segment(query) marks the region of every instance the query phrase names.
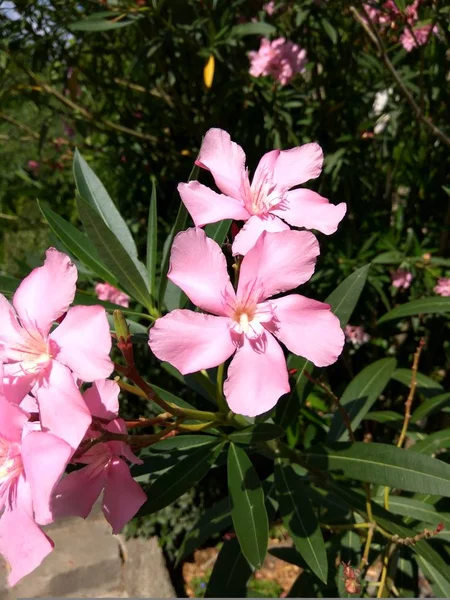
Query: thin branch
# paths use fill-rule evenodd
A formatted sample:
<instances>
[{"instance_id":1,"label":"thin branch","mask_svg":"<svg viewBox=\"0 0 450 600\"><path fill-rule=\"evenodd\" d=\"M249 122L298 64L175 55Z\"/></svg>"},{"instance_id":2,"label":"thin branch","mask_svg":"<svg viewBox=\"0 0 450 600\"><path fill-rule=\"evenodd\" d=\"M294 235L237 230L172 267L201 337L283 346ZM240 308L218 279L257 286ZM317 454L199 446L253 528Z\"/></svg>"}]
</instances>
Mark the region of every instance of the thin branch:
<instances>
[{"instance_id":1,"label":"thin branch","mask_svg":"<svg viewBox=\"0 0 450 600\"><path fill-rule=\"evenodd\" d=\"M419 121L436 137L450 148L450 138L432 122L430 118L426 117L408 89L404 83L400 75L388 57L383 41L376 30L372 25L369 17L363 6L362 9L365 14L365 19L353 5L350 9L356 19L362 26L367 34L375 45L383 62L397 84Z\"/></svg>"},{"instance_id":2,"label":"thin branch","mask_svg":"<svg viewBox=\"0 0 450 600\"><path fill-rule=\"evenodd\" d=\"M409 393L407 399L405 403L405 412L404 421L400 436L396 447L401 448L403 444L406 437L409 424L411 416L411 406L413 401L416 388L417 384L417 374L420 356L425 343L424 339L421 339L414 355Z\"/></svg>"},{"instance_id":3,"label":"thin branch","mask_svg":"<svg viewBox=\"0 0 450 600\"><path fill-rule=\"evenodd\" d=\"M27 133L35 139L40 139L40 134L33 130L23 123L11 117L0 111L0 118L14 125Z\"/></svg>"}]
</instances>

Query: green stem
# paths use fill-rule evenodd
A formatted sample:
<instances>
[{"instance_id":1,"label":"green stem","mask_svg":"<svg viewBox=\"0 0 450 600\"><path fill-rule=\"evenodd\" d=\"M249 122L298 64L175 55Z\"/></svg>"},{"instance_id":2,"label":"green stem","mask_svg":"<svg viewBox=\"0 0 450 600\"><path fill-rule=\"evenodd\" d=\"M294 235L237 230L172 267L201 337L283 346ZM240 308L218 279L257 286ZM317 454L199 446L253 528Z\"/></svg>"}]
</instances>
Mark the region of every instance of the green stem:
<instances>
[{"instance_id":1,"label":"green stem","mask_svg":"<svg viewBox=\"0 0 450 600\"><path fill-rule=\"evenodd\" d=\"M228 406L223 393L223 378L225 362L224 364L219 365L217 369L216 390L216 400L219 411L227 414L229 410Z\"/></svg>"}]
</instances>

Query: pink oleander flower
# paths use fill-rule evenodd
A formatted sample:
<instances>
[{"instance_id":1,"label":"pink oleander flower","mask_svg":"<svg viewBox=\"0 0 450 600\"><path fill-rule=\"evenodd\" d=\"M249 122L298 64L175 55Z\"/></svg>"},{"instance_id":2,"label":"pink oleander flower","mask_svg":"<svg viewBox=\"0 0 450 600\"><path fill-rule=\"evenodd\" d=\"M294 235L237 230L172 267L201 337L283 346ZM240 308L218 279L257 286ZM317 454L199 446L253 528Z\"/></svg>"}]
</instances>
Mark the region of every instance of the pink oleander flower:
<instances>
[{"instance_id":1,"label":"pink oleander flower","mask_svg":"<svg viewBox=\"0 0 450 600\"><path fill-rule=\"evenodd\" d=\"M128 445L121 441L112 441L96 444L73 460L73 462L86 465L82 468L67 475L59 484L55 490L52 510L55 517L78 516L85 518L89 515L95 502L103 490L103 512L107 521L111 524L114 535L119 533L127 522L133 517L146 500L146 495L137 482L131 476L129 467L125 460L135 464L142 464L141 460L136 457ZM105 432L127 434L127 429L123 419L117 419L119 387L114 381L105 380L94 383L84 394L84 398L93 415L110 422L103 428ZM91 439L102 435L98 430L89 430L87 436Z\"/></svg>"},{"instance_id":2,"label":"pink oleander flower","mask_svg":"<svg viewBox=\"0 0 450 600\"><path fill-rule=\"evenodd\" d=\"M318 177L322 170L323 154L319 144L311 143L284 151L274 150L265 154L260 160L250 185L248 170L245 166L246 157L242 147L231 141L230 135L224 130L213 128L206 133L196 163L200 167L210 171L222 195L195 181L178 184L178 191L196 226L202 226L225 219L244 220L245 224L234 240L232 253L244 255L252 248L263 231L282 231L290 229L284 221L294 226L316 229L326 234L334 233L346 212L346 204L333 205L325 198L313 191L304 188L290 189Z\"/></svg>"},{"instance_id":3,"label":"pink oleander flower","mask_svg":"<svg viewBox=\"0 0 450 600\"><path fill-rule=\"evenodd\" d=\"M192 228L177 235L172 246L169 279L184 291L193 303L211 315L185 310L176 310L157 320L149 333L149 347L158 358L175 366L183 375L218 366L234 354L224 386L224 393L231 410L242 415L255 416L272 408L281 396L289 391L288 372L283 351L276 338L291 351L310 360L317 366L326 366L335 362L342 350L345 339L337 318L331 311L329 305L295 294L281 298L268 299L277 294L292 289L305 282L312 276L319 251L318 243L313 233L288 230L274 233L263 232L256 244L246 255L241 263L238 286L235 293L227 272L226 260L219 246L199 228Z\"/></svg>"},{"instance_id":4,"label":"pink oleander flower","mask_svg":"<svg viewBox=\"0 0 450 600\"><path fill-rule=\"evenodd\" d=\"M72 452L70 445L50 433L28 429L28 421L29 415L18 406L10 403L1 395L0 400L0 554L6 558L10 567L8 582L12 587L23 577L36 568L53 549L53 542L38 526L50 523L52 519L50 507L53 490L63 473Z\"/></svg>"},{"instance_id":5,"label":"pink oleander flower","mask_svg":"<svg viewBox=\"0 0 450 600\"><path fill-rule=\"evenodd\" d=\"M391 283L393 287L401 289L405 289L409 288L413 277L411 273L403 269L399 269L391 273Z\"/></svg>"},{"instance_id":6,"label":"pink oleander flower","mask_svg":"<svg viewBox=\"0 0 450 600\"><path fill-rule=\"evenodd\" d=\"M108 283L99 283L95 286L95 290L98 300L108 301L121 306L128 308L129 306L129 301L130 297L126 294Z\"/></svg>"},{"instance_id":7,"label":"pink oleander flower","mask_svg":"<svg viewBox=\"0 0 450 600\"><path fill-rule=\"evenodd\" d=\"M442 296L446 296L446 297L450 296L450 278L440 278L437 284L434 288L435 293Z\"/></svg>"},{"instance_id":8,"label":"pink oleander flower","mask_svg":"<svg viewBox=\"0 0 450 600\"><path fill-rule=\"evenodd\" d=\"M307 51L290 41L280 38L271 41L262 37L259 50L249 52L248 54L250 61L250 75L255 77L266 76L271 76L282 85L286 85L291 81L295 74L304 72L307 59Z\"/></svg>"},{"instance_id":9,"label":"pink oleander flower","mask_svg":"<svg viewBox=\"0 0 450 600\"><path fill-rule=\"evenodd\" d=\"M41 164L37 161L33 160L29 160L27 164L28 168L32 170L35 173L37 173L39 169L40 165Z\"/></svg>"},{"instance_id":10,"label":"pink oleander flower","mask_svg":"<svg viewBox=\"0 0 450 600\"><path fill-rule=\"evenodd\" d=\"M427 43L432 33L437 36L438 30L437 26L432 27L431 23L413 29L413 34L409 28L405 28L400 38L400 42L404 48L407 52L411 52L415 47L423 45Z\"/></svg>"},{"instance_id":11,"label":"pink oleander flower","mask_svg":"<svg viewBox=\"0 0 450 600\"><path fill-rule=\"evenodd\" d=\"M353 346L358 347L366 343L370 340L370 336L365 330L362 326L357 326L347 325L344 330L346 341L350 342Z\"/></svg>"},{"instance_id":12,"label":"pink oleander flower","mask_svg":"<svg viewBox=\"0 0 450 600\"><path fill-rule=\"evenodd\" d=\"M272 0L263 5L263 10L270 16L274 14L275 10L275 4L274 0Z\"/></svg>"},{"instance_id":13,"label":"pink oleander flower","mask_svg":"<svg viewBox=\"0 0 450 600\"><path fill-rule=\"evenodd\" d=\"M17 388L16 401L20 401L31 390L37 399L42 427L66 441L76 449L91 422L91 415L79 391L75 379L87 382L108 377L114 368L109 356L111 345L109 326L104 308L99 306L76 306L69 309L76 291L77 269L68 256L50 247L46 253L44 265L33 270L22 282L14 294L12 307L4 296L0 294L0 341L5 357L5 378L8 389ZM65 315L60 325L51 331L54 322L59 320Z\"/></svg>"}]
</instances>

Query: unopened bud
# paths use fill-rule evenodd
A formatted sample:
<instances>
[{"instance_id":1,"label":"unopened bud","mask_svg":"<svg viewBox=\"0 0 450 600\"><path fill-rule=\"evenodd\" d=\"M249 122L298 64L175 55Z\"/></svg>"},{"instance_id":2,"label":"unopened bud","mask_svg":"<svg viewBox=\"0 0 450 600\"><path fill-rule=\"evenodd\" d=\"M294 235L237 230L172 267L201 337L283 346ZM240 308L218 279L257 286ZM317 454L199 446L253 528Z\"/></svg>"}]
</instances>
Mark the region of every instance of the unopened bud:
<instances>
[{"instance_id":1,"label":"unopened bud","mask_svg":"<svg viewBox=\"0 0 450 600\"><path fill-rule=\"evenodd\" d=\"M113 315L114 325L117 338L118 342L122 339L127 342L130 334L127 322L121 310L114 310Z\"/></svg>"}]
</instances>

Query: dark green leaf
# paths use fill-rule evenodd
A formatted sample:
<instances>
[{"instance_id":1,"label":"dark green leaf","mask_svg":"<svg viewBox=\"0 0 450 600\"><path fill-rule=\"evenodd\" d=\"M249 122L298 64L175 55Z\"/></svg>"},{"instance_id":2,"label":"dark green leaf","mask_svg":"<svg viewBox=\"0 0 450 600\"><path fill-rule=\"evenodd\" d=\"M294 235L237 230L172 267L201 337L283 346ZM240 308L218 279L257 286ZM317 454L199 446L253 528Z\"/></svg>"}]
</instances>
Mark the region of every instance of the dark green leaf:
<instances>
[{"instance_id":1,"label":"dark green leaf","mask_svg":"<svg viewBox=\"0 0 450 600\"><path fill-rule=\"evenodd\" d=\"M435 396L443 392L444 389L438 382L419 372L416 375L416 391L426 396ZM412 370L401 368L394 371L392 378L408 387L409 388L411 384Z\"/></svg>"},{"instance_id":2,"label":"dark green leaf","mask_svg":"<svg viewBox=\"0 0 450 600\"><path fill-rule=\"evenodd\" d=\"M207 447L203 446L192 452L187 456L179 461L176 465L169 470L163 473L151 486L148 491L148 499L139 511L138 516L154 513L168 505L179 497L190 488L198 483L208 472L213 465L224 444L220 443L215 446L211 446Z\"/></svg>"},{"instance_id":3,"label":"dark green leaf","mask_svg":"<svg viewBox=\"0 0 450 600\"><path fill-rule=\"evenodd\" d=\"M285 433L283 429L278 425L267 423L260 423L235 431L228 436L229 440L235 443L248 444L254 444L282 437Z\"/></svg>"},{"instance_id":4,"label":"dark green leaf","mask_svg":"<svg viewBox=\"0 0 450 600\"><path fill-rule=\"evenodd\" d=\"M14 277L4 275L0 275L0 293L1 293L7 296L12 296L21 282L21 280Z\"/></svg>"},{"instance_id":5,"label":"dark green leaf","mask_svg":"<svg viewBox=\"0 0 450 600\"><path fill-rule=\"evenodd\" d=\"M420 453L429 455L434 453L442 449L450 448L450 429L446 429L444 430L438 431L432 434L428 435L426 439L417 442L409 448L411 450Z\"/></svg>"},{"instance_id":6,"label":"dark green leaf","mask_svg":"<svg viewBox=\"0 0 450 600\"><path fill-rule=\"evenodd\" d=\"M244 450L231 442L228 453L228 485L230 496L232 518L235 531L243 554L249 563L255 568L261 568L267 552L269 527L263 491L257 474L250 460Z\"/></svg>"},{"instance_id":7,"label":"dark green leaf","mask_svg":"<svg viewBox=\"0 0 450 600\"><path fill-rule=\"evenodd\" d=\"M337 43L338 38L338 34L336 30L330 22L326 19L322 18L321 21L322 26L334 45Z\"/></svg>"},{"instance_id":8,"label":"dark green leaf","mask_svg":"<svg viewBox=\"0 0 450 600\"><path fill-rule=\"evenodd\" d=\"M147 256L146 263L148 275L149 287L150 293L154 299L156 296L156 277L157 255L157 237L158 233L157 218L157 207L156 184L154 179L152 182L152 190L149 209L147 236Z\"/></svg>"},{"instance_id":9,"label":"dark green leaf","mask_svg":"<svg viewBox=\"0 0 450 600\"><path fill-rule=\"evenodd\" d=\"M440 565L428 560L419 554L416 558L419 566L423 571L426 577L430 579L433 583L433 588L437 596L443 598L450 598L450 582L448 578L448 572L446 577L442 570Z\"/></svg>"},{"instance_id":10,"label":"dark green leaf","mask_svg":"<svg viewBox=\"0 0 450 600\"><path fill-rule=\"evenodd\" d=\"M241 37L249 35L256 35L269 36L277 31L274 26L264 22L251 22L249 23L245 23L239 24L233 27L231 31L230 37Z\"/></svg>"},{"instance_id":11,"label":"dark green leaf","mask_svg":"<svg viewBox=\"0 0 450 600\"><path fill-rule=\"evenodd\" d=\"M364 420L370 420L382 423L399 421L403 421L404 416L400 414L389 410L385 410L387 411L382 411L370 412L365 415Z\"/></svg>"},{"instance_id":12,"label":"dark green leaf","mask_svg":"<svg viewBox=\"0 0 450 600\"><path fill-rule=\"evenodd\" d=\"M389 501L389 510L395 514L405 517L409 517L416 520L437 525L441 522L446 520L444 516L439 513L433 505L411 498L391 495ZM383 506L383 498L375 498L374 501Z\"/></svg>"},{"instance_id":13,"label":"dark green leaf","mask_svg":"<svg viewBox=\"0 0 450 600\"><path fill-rule=\"evenodd\" d=\"M366 282L370 266L370 264L358 269L344 280L327 298L325 302L331 305L333 313L340 319L340 323L342 328L346 326L356 305Z\"/></svg>"},{"instance_id":14,"label":"dark green leaf","mask_svg":"<svg viewBox=\"0 0 450 600\"><path fill-rule=\"evenodd\" d=\"M445 393L438 396L434 396L426 400L421 404L414 410L412 415L411 420L414 423L430 415L438 412L444 407L450 403L450 393Z\"/></svg>"},{"instance_id":15,"label":"dark green leaf","mask_svg":"<svg viewBox=\"0 0 450 600\"><path fill-rule=\"evenodd\" d=\"M355 431L361 421L370 409L384 389L389 381L396 367L397 363L394 358L386 358L379 360L363 369L351 382L344 392L340 400L341 404L346 410L350 419L353 431ZM328 436L328 440L331 444L336 441L346 441L349 437L347 429L339 411L335 411Z\"/></svg>"},{"instance_id":16,"label":"dark green leaf","mask_svg":"<svg viewBox=\"0 0 450 600\"><path fill-rule=\"evenodd\" d=\"M307 489L291 466L286 466L280 463L276 463L275 470L275 481L280 512L284 524L288 530L294 542L296 548L313 572L325 583L327 582L328 565L327 560L327 555L324 542L317 518L308 495Z\"/></svg>"},{"instance_id":17,"label":"dark green leaf","mask_svg":"<svg viewBox=\"0 0 450 600\"><path fill-rule=\"evenodd\" d=\"M205 592L205 598L245 598L247 593L247 583L252 573L252 569L242 553L239 543L237 539L232 539L225 542L222 547L217 558Z\"/></svg>"},{"instance_id":18,"label":"dark green leaf","mask_svg":"<svg viewBox=\"0 0 450 600\"><path fill-rule=\"evenodd\" d=\"M147 284L141 273L137 268L135 263L98 212L79 195L77 201L81 219L86 230L89 238L96 248L101 259L107 267L113 274L128 293L147 308L151 309L151 299L148 292Z\"/></svg>"},{"instance_id":19,"label":"dark green leaf","mask_svg":"<svg viewBox=\"0 0 450 600\"><path fill-rule=\"evenodd\" d=\"M177 555L177 564L210 539L214 535L226 529L230 529L232 525L232 520L230 512L229 500L227 496L205 511L197 522L187 533L182 543Z\"/></svg>"},{"instance_id":20,"label":"dark green leaf","mask_svg":"<svg viewBox=\"0 0 450 600\"><path fill-rule=\"evenodd\" d=\"M90 20L86 19L84 20L78 21L71 24L67 27L71 30L74 31L97 32L104 31L126 27L135 23L135 20L130 20L112 21L107 19L99 20L101 19Z\"/></svg>"},{"instance_id":21,"label":"dark green leaf","mask_svg":"<svg viewBox=\"0 0 450 600\"><path fill-rule=\"evenodd\" d=\"M205 228L206 235L215 241L220 245L221 247L225 240L231 224L233 220L224 220L217 223L208 224Z\"/></svg>"},{"instance_id":22,"label":"dark green leaf","mask_svg":"<svg viewBox=\"0 0 450 600\"><path fill-rule=\"evenodd\" d=\"M379 319L378 323L382 323L391 320L399 319L404 317L422 314L442 314L450 312L450 297L443 297L438 296L434 297L423 298L409 302L395 308L384 315Z\"/></svg>"},{"instance_id":23,"label":"dark green leaf","mask_svg":"<svg viewBox=\"0 0 450 600\"><path fill-rule=\"evenodd\" d=\"M279 559L291 564L298 566L303 569L308 567L306 562L302 556L295 547L287 546L277 546L269 549L269 554L273 555Z\"/></svg>"},{"instance_id":24,"label":"dark green leaf","mask_svg":"<svg viewBox=\"0 0 450 600\"><path fill-rule=\"evenodd\" d=\"M38 201L38 205L44 217L52 230L61 241L70 253L72 254L91 270L93 274L113 285L117 285L117 279L113 274L108 271L99 258L98 253L94 245L77 229L70 223L61 217L50 208L47 203Z\"/></svg>"},{"instance_id":25,"label":"dark green leaf","mask_svg":"<svg viewBox=\"0 0 450 600\"><path fill-rule=\"evenodd\" d=\"M210 435L194 434L188 433L190 434L183 434L162 440L156 443L151 446L153 452L163 452L167 453L171 451L185 452L194 450L201 447L213 445L217 445L219 439L215 436Z\"/></svg>"},{"instance_id":26,"label":"dark green leaf","mask_svg":"<svg viewBox=\"0 0 450 600\"><path fill-rule=\"evenodd\" d=\"M437 495L450 496L450 465L433 458L385 444L357 442L353 444L339 443L330 447L318 446L307 451L302 454L302 462L306 467L337 472L350 478L414 492L426 492Z\"/></svg>"}]
</instances>

